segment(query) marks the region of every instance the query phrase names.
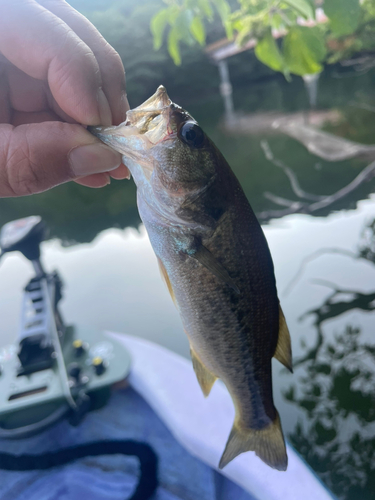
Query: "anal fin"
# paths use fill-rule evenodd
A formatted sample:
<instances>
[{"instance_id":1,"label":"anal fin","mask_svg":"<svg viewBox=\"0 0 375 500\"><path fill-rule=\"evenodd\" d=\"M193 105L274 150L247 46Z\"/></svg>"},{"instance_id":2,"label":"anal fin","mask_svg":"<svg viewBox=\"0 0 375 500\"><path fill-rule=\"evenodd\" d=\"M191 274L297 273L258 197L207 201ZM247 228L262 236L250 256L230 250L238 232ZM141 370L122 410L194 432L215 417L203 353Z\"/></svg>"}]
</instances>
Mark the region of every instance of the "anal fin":
<instances>
[{"instance_id":1,"label":"anal fin","mask_svg":"<svg viewBox=\"0 0 375 500\"><path fill-rule=\"evenodd\" d=\"M174 292L169 277L165 268L161 260L157 257L160 273L164 282L166 285L172 299L175 305L176 305L176 300Z\"/></svg>"},{"instance_id":2,"label":"anal fin","mask_svg":"<svg viewBox=\"0 0 375 500\"><path fill-rule=\"evenodd\" d=\"M199 384L205 397L208 396L217 377L210 372L201 361L196 354L190 346L190 351L194 370L196 374Z\"/></svg>"},{"instance_id":3,"label":"anal fin","mask_svg":"<svg viewBox=\"0 0 375 500\"><path fill-rule=\"evenodd\" d=\"M276 418L270 425L265 428L260 430L256 430L248 428L243 428L239 423L235 421L230 434L223 454L218 467L221 469L237 456L244 452L251 451L255 451L256 455L265 463L271 467L284 472L287 468L288 460L285 443L281 427L280 419L278 413L276 413Z\"/></svg>"},{"instance_id":4,"label":"anal fin","mask_svg":"<svg viewBox=\"0 0 375 500\"><path fill-rule=\"evenodd\" d=\"M293 374L292 362L292 358L291 343L290 335L283 312L279 305L279 332L278 341L274 355L274 357L288 369Z\"/></svg>"}]
</instances>

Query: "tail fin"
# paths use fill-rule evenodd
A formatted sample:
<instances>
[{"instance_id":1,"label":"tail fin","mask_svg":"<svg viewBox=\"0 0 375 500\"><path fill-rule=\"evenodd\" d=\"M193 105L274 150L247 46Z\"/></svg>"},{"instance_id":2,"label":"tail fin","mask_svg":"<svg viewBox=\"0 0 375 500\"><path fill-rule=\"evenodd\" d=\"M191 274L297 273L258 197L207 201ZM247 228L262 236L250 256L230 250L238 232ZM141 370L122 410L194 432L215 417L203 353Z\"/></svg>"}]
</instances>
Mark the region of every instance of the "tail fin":
<instances>
[{"instance_id":1,"label":"tail fin","mask_svg":"<svg viewBox=\"0 0 375 500\"><path fill-rule=\"evenodd\" d=\"M256 455L264 462L271 467L284 472L287 468L288 460L286 452L286 448L281 426L279 415L277 414L275 419L269 426L262 430L242 429L235 421L230 434L223 454L218 467L221 469L237 456L242 453L248 451L255 451Z\"/></svg>"}]
</instances>

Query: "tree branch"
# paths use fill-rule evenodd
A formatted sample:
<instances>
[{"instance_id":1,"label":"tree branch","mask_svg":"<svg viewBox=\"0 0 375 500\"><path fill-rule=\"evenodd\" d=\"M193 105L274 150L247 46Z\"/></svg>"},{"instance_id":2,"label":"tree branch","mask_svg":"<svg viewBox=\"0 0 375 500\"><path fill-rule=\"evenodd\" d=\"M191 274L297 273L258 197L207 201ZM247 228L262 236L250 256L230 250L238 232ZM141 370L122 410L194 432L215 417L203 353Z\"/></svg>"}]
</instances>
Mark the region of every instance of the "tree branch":
<instances>
[{"instance_id":1,"label":"tree branch","mask_svg":"<svg viewBox=\"0 0 375 500\"><path fill-rule=\"evenodd\" d=\"M375 161L374 161L365 168L365 169L361 171L355 179L345 187L338 191L334 194L329 196L314 204L310 205L309 210L311 212L324 208L329 205L342 198L354 190L365 181L370 180L375 174Z\"/></svg>"},{"instance_id":2,"label":"tree branch","mask_svg":"<svg viewBox=\"0 0 375 500\"><path fill-rule=\"evenodd\" d=\"M325 254L337 254L349 257L356 259L362 259L366 261L372 263L367 259L359 255L352 251L338 248L322 248L309 255L303 259L297 272L288 284L282 293L283 297L289 294L291 290L296 284L301 277L306 268L308 264L317 258Z\"/></svg>"},{"instance_id":3,"label":"tree branch","mask_svg":"<svg viewBox=\"0 0 375 500\"><path fill-rule=\"evenodd\" d=\"M375 160L364 169L361 171L355 179L345 187L333 194L322 198L321 200L311 204L310 205L299 202L300 203L282 199L285 206L287 201L290 201L289 207L283 210L269 210L258 213L257 216L260 220L268 220L272 218L279 218L294 213L304 213L309 214L315 212L332 204L343 198L353 191L363 183L371 179L375 174ZM270 194L268 193L268 199Z\"/></svg>"},{"instance_id":4,"label":"tree branch","mask_svg":"<svg viewBox=\"0 0 375 500\"><path fill-rule=\"evenodd\" d=\"M371 161L375 161L375 145L367 145L351 141L315 128L285 119L281 119L274 122L273 127L283 133L293 138L303 144L309 152L327 161L341 161L353 158L362 158Z\"/></svg>"},{"instance_id":5,"label":"tree branch","mask_svg":"<svg viewBox=\"0 0 375 500\"><path fill-rule=\"evenodd\" d=\"M269 199L272 202L281 206L293 207L295 209L299 209L299 207L304 205L300 202L298 201L293 201L277 196L272 193L268 192L264 192L263 194L265 198Z\"/></svg>"},{"instance_id":6,"label":"tree branch","mask_svg":"<svg viewBox=\"0 0 375 500\"><path fill-rule=\"evenodd\" d=\"M271 161L276 167L281 168L289 180L294 193L300 198L306 199L312 201L317 201L321 200L325 197L317 195L308 193L301 188L298 180L292 169L280 160L274 157L273 153L270 148L268 141L262 140L260 144L267 160Z\"/></svg>"}]
</instances>

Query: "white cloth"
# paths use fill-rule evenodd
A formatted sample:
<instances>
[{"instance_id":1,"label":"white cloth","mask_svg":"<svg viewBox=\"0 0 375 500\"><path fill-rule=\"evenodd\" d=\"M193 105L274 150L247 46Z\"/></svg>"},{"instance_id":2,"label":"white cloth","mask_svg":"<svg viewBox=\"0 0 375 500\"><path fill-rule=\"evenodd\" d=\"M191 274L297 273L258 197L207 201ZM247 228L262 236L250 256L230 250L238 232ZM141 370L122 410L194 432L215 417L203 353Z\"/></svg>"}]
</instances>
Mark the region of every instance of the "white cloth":
<instances>
[{"instance_id":1,"label":"white cloth","mask_svg":"<svg viewBox=\"0 0 375 500\"><path fill-rule=\"evenodd\" d=\"M220 381L216 382L208 398L204 398L196 379L191 363L184 358L154 343L128 335L107 332L123 343L132 356L132 366L129 380L134 389L144 398L178 441L193 455L199 458L211 467L216 469L234 420L234 408L230 397L225 387ZM331 500L335 498L293 448L287 443L288 467L286 473L274 470L267 466L252 452L241 454L220 472L260 500L324 500Z\"/></svg>"}]
</instances>

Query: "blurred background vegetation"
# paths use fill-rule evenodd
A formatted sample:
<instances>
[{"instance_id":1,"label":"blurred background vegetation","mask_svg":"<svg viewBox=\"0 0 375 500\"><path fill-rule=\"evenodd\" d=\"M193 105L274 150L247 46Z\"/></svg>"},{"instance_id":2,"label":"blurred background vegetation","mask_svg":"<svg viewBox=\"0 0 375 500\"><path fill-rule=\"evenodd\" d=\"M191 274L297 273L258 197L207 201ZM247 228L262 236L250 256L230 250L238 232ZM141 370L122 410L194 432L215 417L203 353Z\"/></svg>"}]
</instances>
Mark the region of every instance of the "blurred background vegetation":
<instances>
[{"instance_id":1,"label":"blurred background vegetation","mask_svg":"<svg viewBox=\"0 0 375 500\"><path fill-rule=\"evenodd\" d=\"M201 124L214 141L222 145L222 150L242 182L256 211L267 210L271 203L262 196L265 190L289 194L290 188L288 180L265 159L258 137L226 133L220 125L223 118L223 104L220 94L220 80L217 66L209 59L202 46L225 38L227 33L239 33L244 44L252 34L262 40L267 37L272 23L279 22L278 27L284 29L296 28L296 18L306 11L305 18L311 16L313 0L290 0L283 2L272 0L246 0L225 2L217 0L137 0L70 0L71 4L91 21L120 54L126 70L128 95L131 107L135 107L151 95L160 84L165 85L172 100L186 108ZM322 29L326 45L324 67L319 83L318 109L339 109L340 119L335 125L326 127L336 134L363 143L373 142L375 100L373 94L375 77L373 48L375 28L375 8L372 0L363 0L359 14L343 35L338 34L329 24ZM0 223L36 212L44 216L52 229L52 236L58 236L67 244L93 240L99 228L137 226L140 222L135 204L135 188L132 182L112 182L111 186L99 191L89 189L70 183L33 197L16 200L6 199L0 200ZM233 90L234 107L238 114L274 112L294 112L309 109L309 99L303 79L286 71L289 83L281 71L275 71L259 60L259 51L247 50L227 59ZM270 139L274 154L299 169L298 174L302 185L311 184L311 191L321 194L331 194L354 177L353 168L358 169L365 165L358 160L327 165L308 154L304 147L286 136L278 135ZM200 38L202 45L184 30L178 43L182 64L178 67L171 58L168 38L179 16L189 20L197 18L197 13L201 15L204 28L204 40ZM333 52L327 48L333 39L340 59L356 54L356 58L350 65L330 64ZM178 6L178 15L155 30L155 18L167 9L173 9ZM359 0L326 0L340 13L354 2L359 5ZM366 184L348 201L351 206L373 189ZM260 22L254 23L260 10L266 13ZM281 6L281 19L272 9ZM324 215L329 212L323 210L315 215ZM350 21L344 16L342 26ZM247 21L241 28L240 18ZM201 37L195 27L196 38ZM267 51L262 50L263 61ZM280 41L279 46L282 54L283 47ZM252 175L248 176L249 167Z\"/></svg>"},{"instance_id":2,"label":"blurred background vegetation","mask_svg":"<svg viewBox=\"0 0 375 500\"><path fill-rule=\"evenodd\" d=\"M132 0L96 0L92 2L87 0L71 0L71 4L88 18L119 53L124 63L127 76L127 89L131 107L138 105L147 97L154 93L157 86L164 83L175 101L179 102L185 98L186 102L205 99L218 89L219 82L216 67L207 64L207 56L195 47L186 46L182 48L184 59L184 65L179 68L172 61L165 46L155 52L150 26L151 19L165 4L159 0L140 0L136 3ZM210 25L209 36L213 39L224 36L224 30L218 20ZM190 77L194 69L194 78Z\"/></svg>"},{"instance_id":3,"label":"blurred background vegetation","mask_svg":"<svg viewBox=\"0 0 375 500\"><path fill-rule=\"evenodd\" d=\"M155 49L162 46L164 31L168 31L167 41L169 53L176 64L181 64L180 41L190 46L197 43L204 47L206 40L206 26L213 22L216 14L220 18L228 39L233 39L241 47L247 47L249 43L255 47L255 54L258 59L275 71L281 71L288 79L290 73L302 76L322 71L324 62L331 64L350 57L360 52L375 51L375 6L372 0L242 0L236 2L224 0L164 0L166 6L158 11L151 21Z\"/></svg>"}]
</instances>

